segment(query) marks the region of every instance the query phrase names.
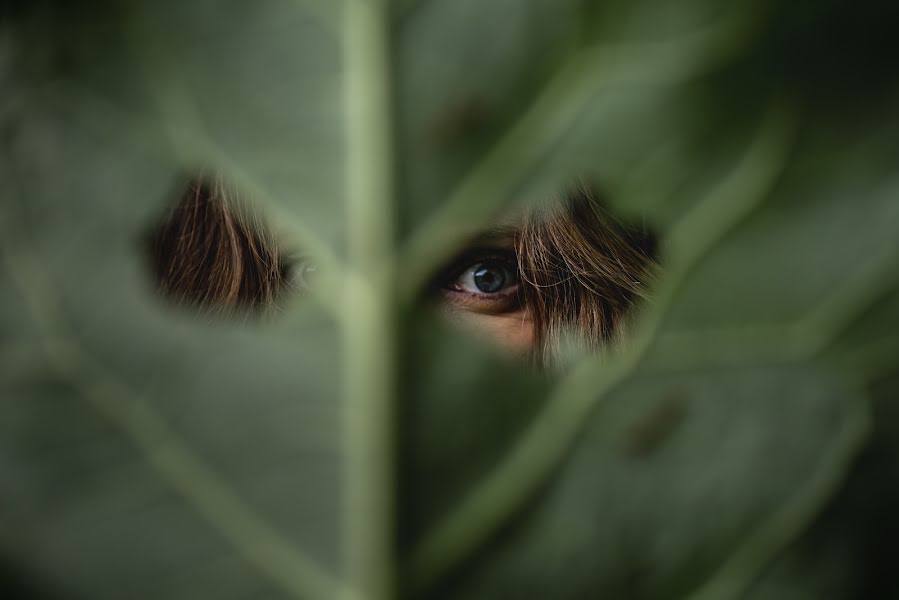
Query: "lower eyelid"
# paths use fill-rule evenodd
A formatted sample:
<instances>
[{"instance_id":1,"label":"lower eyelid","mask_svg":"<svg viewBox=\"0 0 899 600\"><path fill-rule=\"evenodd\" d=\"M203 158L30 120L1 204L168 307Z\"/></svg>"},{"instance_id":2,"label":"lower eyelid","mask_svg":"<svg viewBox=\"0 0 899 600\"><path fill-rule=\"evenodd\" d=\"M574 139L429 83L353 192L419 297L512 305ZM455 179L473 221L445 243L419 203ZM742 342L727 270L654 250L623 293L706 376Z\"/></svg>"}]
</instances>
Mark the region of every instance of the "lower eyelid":
<instances>
[{"instance_id":1,"label":"lower eyelid","mask_svg":"<svg viewBox=\"0 0 899 600\"><path fill-rule=\"evenodd\" d=\"M496 294L480 294L463 290L459 290L448 288L444 290L443 296L450 305L459 310L466 310L474 312L479 312L500 314L514 311L521 308L518 285L507 291Z\"/></svg>"},{"instance_id":2,"label":"lower eyelid","mask_svg":"<svg viewBox=\"0 0 899 600\"><path fill-rule=\"evenodd\" d=\"M496 298L497 299L519 294L519 284L514 285L505 290L493 293L477 292L467 290L456 287L446 287L445 291L453 293L465 294L474 297L487 299Z\"/></svg>"}]
</instances>

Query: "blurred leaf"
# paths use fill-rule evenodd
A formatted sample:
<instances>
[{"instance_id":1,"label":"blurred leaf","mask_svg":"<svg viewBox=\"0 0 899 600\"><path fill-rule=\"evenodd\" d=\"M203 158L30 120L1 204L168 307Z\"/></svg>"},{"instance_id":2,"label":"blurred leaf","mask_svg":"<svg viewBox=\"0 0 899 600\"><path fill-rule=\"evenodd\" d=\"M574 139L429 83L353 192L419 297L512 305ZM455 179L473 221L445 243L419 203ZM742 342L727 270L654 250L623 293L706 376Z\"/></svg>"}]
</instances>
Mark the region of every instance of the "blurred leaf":
<instances>
[{"instance_id":1,"label":"blurred leaf","mask_svg":"<svg viewBox=\"0 0 899 600\"><path fill-rule=\"evenodd\" d=\"M627 382L603 402L589 423L565 467L540 494L535 507L503 540L470 563L475 582L463 584L451 596L489 598L507 594L528 597L582 597L586 590L601 596L636 598L723 598L740 589L767 555L796 524L810 518L840 480L865 431L864 403L826 374L796 367L771 365L714 372L700 370L682 374L640 378Z\"/></svg>"},{"instance_id":2,"label":"blurred leaf","mask_svg":"<svg viewBox=\"0 0 899 600\"><path fill-rule=\"evenodd\" d=\"M204 324L163 306L151 293L143 242L148 220L167 197L172 171L112 133L88 129L67 111L45 110L25 113L5 130L3 218L4 296L14 301L4 311L28 304L17 318L34 321L39 347L23 361L31 373L4 386L0 442L5 465L0 486L5 509L0 520L3 550L27 555L30 568L72 593L92 597L195 597L199 590L222 597L289 592L323 594L336 585L325 572L339 566L338 517L333 499L339 495L340 452L334 389L338 375L333 327L312 314L290 329L272 330Z\"/></svg>"},{"instance_id":3,"label":"blurred leaf","mask_svg":"<svg viewBox=\"0 0 899 600\"><path fill-rule=\"evenodd\" d=\"M882 2L711 3L707 1L437 0L325 3L312 0L92 2L17 2L4 6L0 23L0 253L0 548L2 584L89 598L388 597L394 575L409 596L477 598L736 598L748 591L760 598L878 597L859 556L884 556L866 498L895 495L895 415L887 408L896 388L899 203L894 7ZM407 310L434 268L469 234L493 218L546 199L577 177L595 181L617 214L663 227L663 274L623 348L582 359L560 374L537 374ZM333 285L314 302L293 302L275 321L212 322L181 311L156 298L145 262L145 236L164 212L181 176L221 170L268 217L286 247L301 246L325 260ZM358 561L390 570L376 590ZM383 520L352 512L368 503Z\"/></svg>"},{"instance_id":4,"label":"blurred leaf","mask_svg":"<svg viewBox=\"0 0 899 600\"><path fill-rule=\"evenodd\" d=\"M523 372L516 361L486 353L479 342L426 320L411 333L407 366L410 376L405 384L400 413L400 463L402 470L402 532L407 542L436 524L451 511L466 490L488 474L514 442L516 433L531 423L547 398L550 383L547 377Z\"/></svg>"}]
</instances>

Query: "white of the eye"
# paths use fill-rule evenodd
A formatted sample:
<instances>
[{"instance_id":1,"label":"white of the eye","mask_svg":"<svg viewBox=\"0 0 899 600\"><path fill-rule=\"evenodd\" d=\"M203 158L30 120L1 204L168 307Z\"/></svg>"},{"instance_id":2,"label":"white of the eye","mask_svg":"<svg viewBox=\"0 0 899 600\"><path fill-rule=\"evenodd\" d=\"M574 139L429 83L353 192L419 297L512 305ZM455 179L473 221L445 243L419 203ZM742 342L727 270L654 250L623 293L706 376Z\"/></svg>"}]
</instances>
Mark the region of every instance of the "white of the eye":
<instances>
[{"instance_id":1,"label":"white of the eye","mask_svg":"<svg viewBox=\"0 0 899 600\"><path fill-rule=\"evenodd\" d=\"M465 271L460 277L461 284L460 286L466 291L477 293L482 293L477 287L474 277L476 271L480 269L482 265L477 263Z\"/></svg>"}]
</instances>

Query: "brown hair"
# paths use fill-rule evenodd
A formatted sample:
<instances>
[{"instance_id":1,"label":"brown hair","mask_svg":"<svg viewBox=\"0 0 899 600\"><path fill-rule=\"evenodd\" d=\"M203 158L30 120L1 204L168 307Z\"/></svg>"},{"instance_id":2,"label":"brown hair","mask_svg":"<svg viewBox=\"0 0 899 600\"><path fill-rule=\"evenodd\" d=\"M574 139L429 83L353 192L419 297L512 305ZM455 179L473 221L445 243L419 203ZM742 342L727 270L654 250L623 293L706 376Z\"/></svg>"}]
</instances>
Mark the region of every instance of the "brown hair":
<instances>
[{"instance_id":1,"label":"brown hair","mask_svg":"<svg viewBox=\"0 0 899 600\"><path fill-rule=\"evenodd\" d=\"M619 337L630 308L647 293L648 281L655 269L655 242L648 230L625 227L604 209L591 187L580 185L570 190L561 202L533 209L525 218L516 243L520 277L520 298L533 317L538 359L545 364L552 363L564 339L575 339L583 349L594 349ZM178 303L195 306L217 314L232 314L249 309L273 307L289 286L288 265L281 251L259 219L250 218L251 212L241 208L235 193L220 178L194 180L152 237L152 253L157 283L164 295Z\"/></svg>"},{"instance_id":2,"label":"brown hair","mask_svg":"<svg viewBox=\"0 0 899 600\"><path fill-rule=\"evenodd\" d=\"M614 219L599 200L593 188L581 184L572 188L561 201L534 209L524 220L517 245L523 302L533 317L537 350L545 362L560 351L563 341L573 342L582 350L591 350L620 337L628 314L637 301L646 298L649 282L656 269L656 241L652 233L644 227L629 227Z\"/></svg>"},{"instance_id":3,"label":"brown hair","mask_svg":"<svg viewBox=\"0 0 899 600\"><path fill-rule=\"evenodd\" d=\"M241 206L235 192L219 177L209 179L198 179L190 182L180 199L151 237L152 260L157 284L164 295L179 304L197 306L211 313L232 314L239 310L273 306L287 287L287 265L283 255L265 227Z\"/></svg>"}]
</instances>

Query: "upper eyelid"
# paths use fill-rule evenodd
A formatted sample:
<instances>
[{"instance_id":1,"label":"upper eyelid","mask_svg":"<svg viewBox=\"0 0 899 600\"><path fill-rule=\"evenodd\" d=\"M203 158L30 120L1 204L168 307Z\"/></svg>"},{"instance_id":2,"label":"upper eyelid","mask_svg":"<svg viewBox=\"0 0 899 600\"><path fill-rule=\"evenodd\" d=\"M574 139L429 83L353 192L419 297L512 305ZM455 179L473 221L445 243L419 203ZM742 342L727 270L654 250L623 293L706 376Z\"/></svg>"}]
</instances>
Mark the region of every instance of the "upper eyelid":
<instances>
[{"instance_id":1,"label":"upper eyelid","mask_svg":"<svg viewBox=\"0 0 899 600\"><path fill-rule=\"evenodd\" d=\"M511 262L517 262L517 254L513 248L484 245L472 246L459 253L451 262L451 266L457 266L463 263L467 263L471 264L479 260L496 259L507 260Z\"/></svg>"},{"instance_id":2,"label":"upper eyelid","mask_svg":"<svg viewBox=\"0 0 899 600\"><path fill-rule=\"evenodd\" d=\"M458 277L469 268L480 262L485 262L488 260L497 260L508 261L517 273L518 269L518 261L516 252L512 249L508 248L496 248L479 247L468 249L454 259L446 268L441 270L438 280L442 285L446 285L449 281Z\"/></svg>"}]
</instances>

